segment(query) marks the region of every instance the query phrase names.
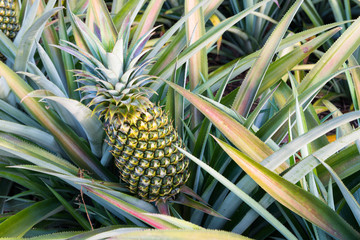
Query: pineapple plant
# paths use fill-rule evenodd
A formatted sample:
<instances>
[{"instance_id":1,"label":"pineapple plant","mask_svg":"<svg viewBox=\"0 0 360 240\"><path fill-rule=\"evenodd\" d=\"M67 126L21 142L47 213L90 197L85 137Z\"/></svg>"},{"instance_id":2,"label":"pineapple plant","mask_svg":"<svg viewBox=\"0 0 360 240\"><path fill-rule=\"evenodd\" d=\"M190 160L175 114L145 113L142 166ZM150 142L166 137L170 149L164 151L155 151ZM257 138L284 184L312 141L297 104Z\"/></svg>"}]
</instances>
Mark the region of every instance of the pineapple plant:
<instances>
[{"instance_id":1,"label":"pineapple plant","mask_svg":"<svg viewBox=\"0 0 360 240\"><path fill-rule=\"evenodd\" d=\"M105 130L108 137L108 143L112 148L111 152L115 159L115 164L119 171L119 176L127 185L131 193L146 201L151 202L162 200L163 202L180 192L180 188L185 184L189 176L189 160L176 148L184 146L166 113L158 106L152 102L147 96L154 91L146 86L156 80L156 76L149 76L144 73L153 60L143 60L147 51L143 51L144 46L149 38L151 32L144 35L133 48L129 48L129 37L131 24L123 24L113 47L109 47L107 52L101 56L97 54L107 48L101 44L100 40L90 33L87 35L93 37L97 50L90 55L85 54L83 50L76 46L68 47L63 46L61 48L79 59L85 66L85 70L75 70L78 80L83 86L78 89L84 94L83 100L91 99L88 105L93 107L93 113L98 114L99 118L104 120ZM83 25L79 19L76 24Z\"/></svg>"},{"instance_id":2,"label":"pineapple plant","mask_svg":"<svg viewBox=\"0 0 360 240\"><path fill-rule=\"evenodd\" d=\"M255 53L239 59L209 73L209 82L204 82L192 93L185 89L182 80L189 79L187 68L181 66L199 51L186 45L185 28L168 41L163 34L160 38L163 45L154 47L148 56L146 47L156 41L147 41L151 33L138 35L141 22L121 27L122 17L133 14L130 19L140 19L135 9L125 14L113 7L112 16L117 29L114 36L106 16L102 16L101 0L86 1L70 1L75 4L83 3L84 7L72 8L75 14L86 18L85 23L68 13L65 19L63 9L59 10L58 20L46 25L47 34L29 31L22 40L34 40L27 36L42 35L32 51L27 44L16 46L25 48L36 55L13 51L17 61L16 67L0 62L0 73L17 97L13 104L0 97L0 195L5 197L0 200L1 217L0 222L0 237L39 239L67 239L74 235L82 239L110 231L122 239L133 236L175 237L186 239L198 234L204 237L229 238L229 232L198 229L203 228L232 230L235 239L241 237L237 233L256 238L275 238L306 239L319 235L321 240L331 235L340 239L360 239L359 234L350 227L357 224L347 211L344 223L342 216L325 205L326 199L318 200L296 186L299 178L308 181L307 174L317 165L318 180L312 186L320 185L324 196L328 187L328 203L336 195L335 206L343 206L345 201L338 193L331 195L331 181L328 186L319 184L328 182L329 173L311 154L279 177L274 170L277 161L286 162L299 151L331 125L320 124L297 140L296 130L289 124L295 138L288 147L279 145L275 135L267 142L258 136L252 117L260 114L260 107L256 107L251 116L241 116L229 109L236 95L220 96L227 84L222 77L230 80L251 66L252 71L259 73L272 73L276 76L257 84L262 99L269 93L279 98L291 97L292 88L281 79L287 71L304 71L292 68L297 64L307 68L301 61L339 30L335 24L305 31L283 40L277 48L267 45ZM196 143L192 154L175 147L169 158L165 156L170 149L158 145L168 141L170 147L183 146L170 122L177 117L168 117L151 95L154 91L149 87L157 84L157 76L168 80L176 62L178 68L168 85L185 98L183 99L169 91L166 97L179 101L167 107L182 105L181 113L174 111L175 116L193 116L187 104L192 104L206 115L198 135L191 136L191 129L185 132L186 145ZM357 129L335 146L330 143L313 149L315 158L324 159L333 154L327 163L336 167L340 165L346 172L339 172L341 179L355 176L351 182L358 183L358 164L358 150L353 142L359 137ZM326 57L337 66L324 65L323 57L310 72L335 72L359 43L359 21L336 42L342 46L330 50ZM219 212L231 220L188 211L195 203L180 193L173 201L171 191L181 189L188 175L187 161L180 152L200 166L191 170L196 191ZM161 178L161 184L152 179L157 161L142 158L157 152L164 156L163 161L170 159L169 166L156 168L155 175L184 165L183 181L176 186L173 176L170 194L163 184L168 175ZM122 184L115 183L112 174L101 169L112 159L108 150L111 146L121 177L134 194L147 201L141 201L127 194ZM65 79L58 64L66 60L78 65L64 64L66 73L73 69L82 85L83 101L91 105L91 110L78 101L78 92L72 93L73 78ZM174 217L158 215L154 205L147 202L163 200L169 198L169 207ZM221 31L235 22L234 16L208 30L204 36L216 42L215 30ZM285 122L264 116L272 126L258 124L260 133L266 130L272 133L287 131L288 128L279 129L274 127ZM265 51L280 51L299 42L304 45L290 50L289 55L272 56ZM54 54L51 44L60 45L50 32L62 39L63 56ZM153 1L146 1L143 9L137 8L143 20L151 18L142 11L146 6L154 12ZM360 117L358 112L344 114L340 119L344 123ZM217 92L213 99L211 90L207 92L208 98L199 95L201 89L210 90L209 83L223 83L210 88ZM301 113L302 109L291 110L279 105L279 113L286 117L292 112ZM167 50L171 51L174 64L161 57ZM104 120L109 146L105 141L99 116ZM270 93L265 84L277 85L280 80L282 86ZM143 231L143 222L153 227L167 230ZM47 5L43 16L51 16L56 11ZM201 37L197 50L209 44ZM257 60L269 59L270 65L253 63ZM183 119L178 129L190 124L190 119ZM72 110L63 114L56 103ZM182 35L184 47L174 48ZM181 203L182 198L185 208L174 208L173 204ZM263 168L255 161L269 160ZM157 63L153 65L149 56L157 56ZM301 103L310 96L298 95ZM283 38L278 34L272 34L272 40ZM278 210L273 205L274 199L279 199ZM77 122L73 125L66 117L73 117ZM278 26L287 32L287 27L280 22ZM171 163L171 157L180 159L176 164ZM161 12L161 17L166 16L166 5ZM300 81L305 73L294 76ZM263 186L272 198L257 186ZM103 9L108 9L113 6L108 2ZM40 232L46 234L56 232L52 235L38 236ZM312 42L304 40L316 35ZM149 133L140 141L141 133ZM345 141L353 145L345 149ZM193 230L169 230L176 228L184 228ZM47 18L39 17L40 21L48 22ZM147 148L140 149L139 141ZM257 106L267 106L261 101ZM163 97L166 89L158 94ZM268 142L275 151L270 151ZM351 174L346 168L351 165ZM77 57L72 59L69 52ZM344 183L351 187L347 179ZM164 131L168 133L159 138ZM352 49L343 49L352 45ZM258 184L251 180L251 175ZM245 104L251 101L240 101Z\"/></svg>"},{"instance_id":3,"label":"pineapple plant","mask_svg":"<svg viewBox=\"0 0 360 240\"><path fill-rule=\"evenodd\" d=\"M20 28L16 14L16 8L15 4L13 0L1 0L0 3L0 29L6 36L12 40L16 37L16 35ZM0 52L0 60L4 61L6 59Z\"/></svg>"}]
</instances>

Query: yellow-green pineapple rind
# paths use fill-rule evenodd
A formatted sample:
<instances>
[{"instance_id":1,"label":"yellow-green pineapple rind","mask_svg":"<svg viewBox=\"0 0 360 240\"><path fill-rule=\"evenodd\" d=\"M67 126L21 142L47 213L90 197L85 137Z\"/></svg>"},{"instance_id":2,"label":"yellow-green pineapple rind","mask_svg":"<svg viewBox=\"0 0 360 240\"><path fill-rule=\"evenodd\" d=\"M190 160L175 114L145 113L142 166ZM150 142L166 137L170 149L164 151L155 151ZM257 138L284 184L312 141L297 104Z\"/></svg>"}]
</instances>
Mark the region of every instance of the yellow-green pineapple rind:
<instances>
[{"instance_id":1,"label":"yellow-green pineapple rind","mask_svg":"<svg viewBox=\"0 0 360 240\"><path fill-rule=\"evenodd\" d=\"M131 192L143 199L150 202L156 201L160 199L164 200L179 193L181 186L185 184L189 176L188 167L189 161L183 154L179 152L175 146L182 147L182 143L168 119L167 115L162 111L160 107L152 107L141 113L136 121L132 123L126 121L121 124L116 121L116 118L109 123L106 130L110 140L109 144L113 147L112 153L116 160L116 165L119 169L121 179L127 183Z\"/></svg>"},{"instance_id":2,"label":"yellow-green pineapple rind","mask_svg":"<svg viewBox=\"0 0 360 240\"><path fill-rule=\"evenodd\" d=\"M20 28L16 15L16 13L15 8L16 10L15 3L11 0L0 0L0 29L5 35L11 39L14 39L16 35ZM0 52L0 60L2 61L6 60L6 59Z\"/></svg>"}]
</instances>

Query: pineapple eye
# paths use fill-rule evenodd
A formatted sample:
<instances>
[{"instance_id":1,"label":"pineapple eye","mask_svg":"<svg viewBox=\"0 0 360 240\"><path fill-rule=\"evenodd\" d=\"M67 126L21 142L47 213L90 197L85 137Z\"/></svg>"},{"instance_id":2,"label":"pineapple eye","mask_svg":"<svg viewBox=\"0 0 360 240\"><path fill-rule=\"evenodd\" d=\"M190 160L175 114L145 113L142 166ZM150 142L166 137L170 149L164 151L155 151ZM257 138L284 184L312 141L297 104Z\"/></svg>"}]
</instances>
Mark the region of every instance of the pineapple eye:
<instances>
[{"instance_id":1,"label":"pineapple eye","mask_svg":"<svg viewBox=\"0 0 360 240\"><path fill-rule=\"evenodd\" d=\"M154 158L154 153L150 151L146 151L144 155L144 159L151 160Z\"/></svg>"},{"instance_id":2,"label":"pineapple eye","mask_svg":"<svg viewBox=\"0 0 360 240\"><path fill-rule=\"evenodd\" d=\"M143 154L145 154L143 152L139 150L135 150L134 153L134 157L139 159L143 158Z\"/></svg>"},{"instance_id":3,"label":"pineapple eye","mask_svg":"<svg viewBox=\"0 0 360 240\"><path fill-rule=\"evenodd\" d=\"M164 177L162 182L163 184L163 186L169 186L172 184L173 178L171 176L167 176L165 177Z\"/></svg>"},{"instance_id":4,"label":"pineapple eye","mask_svg":"<svg viewBox=\"0 0 360 240\"><path fill-rule=\"evenodd\" d=\"M133 125L130 129L129 134L128 133L129 137L133 138L137 138L139 134L139 130L135 127Z\"/></svg>"},{"instance_id":5,"label":"pineapple eye","mask_svg":"<svg viewBox=\"0 0 360 240\"><path fill-rule=\"evenodd\" d=\"M5 15L5 9L4 8L0 8L0 15L3 16Z\"/></svg>"},{"instance_id":6,"label":"pineapple eye","mask_svg":"<svg viewBox=\"0 0 360 240\"><path fill-rule=\"evenodd\" d=\"M137 185L138 183L138 179L141 178L137 175L133 173L131 174L131 178L130 178L133 183L131 184L133 185Z\"/></svg>"},{"instance_id":7,"label":"pineapple eye","mask_svg":"<svg viewBox=\"0 0 360 240\"><path fill-rule=\"evenodd\" d=\"M158 168L157 172L157 176L161 177L162 179L166 174L166 169L161 167L159 168Z\"/></svg>"},{"instance_id":8,"label":"pineapple eye","mask_svg":"<svg viewBox=\"0 0 360 240\"><path fill-rule=\"evenodd\" d=\"M128 146L125 146L123 152L123 154L125 154L129 156L133 154L134 150Z\"/></svg>"},{"instance_id":9,"label":"pineapple eye","mask_svg":"<svg viewBox=\"0 0 360 240\"><path fill-rule=\"evenodd\" d=\"M9 33L9 38L15 38L16 34L16 33L12 31L12 32Z\"/></svg>"},{"instance_id":10,"label":"pineapple eye","mask_svg":"<svg viewBox=\"0 0 360 240\"><path fill-rule=\"evenodd\" d=\"M145 186L151 185L150 184L150 179L146 176L142 176L139 183Z\"/></svg>"},{"instance_id":11,"label":"pineapple eye","mask_svg":"<svg viewBox=\"0 0 360 240\"><path fill-rule=\"evenodd\" d=\"M148 163L150 162L144 159L142 159L139 164L140 167L143 168L148 168L150 163Z\"/></svg>"},{"instance_id":12,"label":"pineapple eye","mask_svg":"<svg viewBox=\"0 0 360 240\"><path fill-rule=\"evenodd\" d=\"M142 176L144 173L144 169L139 166L137 166L136 168L135 166L135 170L134 173L138 176Z\"/></svg>"},{"instance_id":13,"label":"pineapple eye","mask_svg":"<svg viewBox=\"0 0 360 240\"><path fill-rule=\"evenodd\" d=\"M174 150L170 147L166 147L164 148L165 154L165 156L170 157L172 155L173 151Z\"/></svg>"},{"instance_id":14,"label":"pineapple eye","mask_svg":"<svg viewBox=\"0 0 360 240\"><path fill-rule=\"evenodd\" d=\"M125 166L122 170L123 173L126 174L127 177L130 173L130 169L129 169L126 167Z\"/></svg>"},{"instance_id":15,"label":"pineapple eye","mask_svg":"<svg viewBox=\"0 0 360 240\"><path fill-rule=\"evenodd\" d=\"M146 122L142 121L138 121L137 124L137 126L140 131L145 130L147 130L147 126Z\"/></svg>"},{"instance_id":16,"label":"pineapple eye","mask_svg":"<svg viewBox=\"0 0 360 240\"><path fill-rule=\"evenodd\" d=\"M127 166L125 167L131 171L133 171L135 167L135 165L134 165L129 162L128 162Z\"/></svg>"},{"instance_id":17,"label":"pineapple eye","mask_svg":"<svg viewBox=\"0 0 360 240\"><path fill-rule=\"evenodd\" d=\"M183 161L185 165L185 167L183 168L187 169L189 164L189 160L187 159L186 159Z\"/></svg>"},{"instance_id":18,"label":"pineapple eye","mask_svg":"<svg viewBox=\"0 0 360 240\"><path fill-rule=\"evenodd\" d=\"M136 177L138 178L136 179L133 178L133 174L131 174L131 178L129 179L129 183L131 186L136 187L138 183L138 181L135 181L140 177Z\"/></svg>"},{"instance_id":19,"label":"pineapple eye","mask_svg":"<svg viewBox=\"0 0 360 240\"><path fill-rule=\"evenodd\" d=\"M128 173L123 170L121 171L120 172L120 173L122 177L123 180L128 183L129 181L128 182L129 177L129 173Z\"/></svg>"},{"instance_id":20,"label":"pineapple eye","mask_svg":"<svg viewBox=\"0 0 360 240\"><path fill-rule=\"evenodd\" d=\"M129 161L129 163L134 164L132 165L137 165L139 161L137 158L133 157L131 157Z\"/></svg>"},{"instance_id":21,"label":"pineapple eye","mask_svg":"<svg viewBox=\"0 0 360 240\"><path fill-rule=\"evenodd\" d=\"M162 139L158 139L157 141L158 149L163 149L165 146L165 141Z\"/></svg>"},{"instance_id":22,"label":"pineapple eye","mask_svg":"<svg viewBox=\"0 0 360 240\"><path fill-rule=\"evenodd\" d=\"M126 123L125 123L121 125L119 130L123 133L126 134L128 133L130 129L130 125Z\"/></svg>"},{"instance_id":23,"label":"pineapple eye","mask_svg":"<svg viewBox=\"0 0 360 240\"><path fill-rule=\"evenodd\" d=\"M162 182L162 179L158 177L153 177L151 181L151 182L153 185L154 186L160 186Z\"/></svg>"},{"instance_id":24,"label":"pineapple eye","mask_svg":"<svg viewBox=\"0 0 360 240\"><path fill-rule=\"evenodd\" d=\"M163 128L159 128L158 131L158 137L160 138L164 138L166 134L165 129Z\"/></svg>"},{"instance_id":25,"label":"pineapple eye","mask_svg":"<svg viewBox=\"0 0 360 240\"><path fill-rule=\"evenodd\" d=\"M155 117L156 118L160 116L162 112L161 109L162 108L153 108L151 112L152 112L152 113Z\"/></svg>"},{"instance_id":26,"label":"pineapple eye","mask_svg":"<svg viewBox=\"0 0 360 240\"><path fill-rule=\"evenodd\" d=\"M168 166L167 170L167 174L170 175L174 175L176 172L176 167L173 165L169 165L171 166Z\"/></svg>"},{"instance_id":27,"label":"pineapple eye","mask_svg":"<svg viewBox=\"0 0 360 240\"><path fill-rule=\"evenodd\" d=\"M160 167L160 161L155 159L156 160L152 160L150 164L150 167L156 169L159 167Z\"/></svg>"},{"instance_id":28,"label":"pineapple eye","mask_svg":"<svg viewBox=\"0 0 360 240\"><path fill-rule=\"evenodd\" d=\"M155 158L160 159L162 159L164 156L164 151L159 149L158 148L155 152Z\"/></svg>"},{"instance_id":29,"label":"pineapple eye","mask_svg":"<svg viewBox=\"0 0 360 240\"><path fill-rule=\"evenodd\" d=\"M147 143L145 142L140 141L138 144L137 148L140 150L141 150L145 151L147 148ZM143 153L142 154L143 156Z\"/></svg>"},{"instance_id":30,"label":"pineapple eye","mask_svg":"<svg viewBox=\"0 0 360 240\"><path fill-rule=\"evenodd\" d=\"M187 182L188 179L190 175L190 172L186 171L183 176L183 182Z\"/></svg>"},{"instance_id":31,"label":"pineapple eye","mask_svg":"<svg viewBox=\"0 0 360 240\"><path fill-rule=\"evenodd\" d=\"M157 125L156 121L151 121L153 122L148 122L148 129L151 131L156 131L158 129L158 125Z\"/></svg>"},{"instance_id":32,"label":"pineapple eye","mask_svg":"<svg viewBox=\"0 0 360 240\"><path fill-rule=\"evenodd\" d=\"M156 175L156 171L154 169L148 168L146 171L146 176L150 177L150 178L155 176Z\"/></svg>"},{"instance_id":33,"label":"pineapple eye","mask_svg":"<svg viewBox=\"0 0 360 240\"><path fill-rule=\"evenodd\" d=\"M149 133L145 131L140 131L140 132L138 137L140 141L147 141L149 138Z\"/></svg>"},{"instance_id":34,"label":"pineapple eye","mask_svg":"<svg viewBox=\"0 0 360 240\"><path fill-rule=\"evenodd\" d=\"M159 192L160 191L160 187L158 186L151 186L150 189L150 194L154 194L153 198L154 197L156 197L156 196Z\"/></svg>"},{"instance_id":35,"label":"pineapple eye","mask_svg":"<svg viewBox=\"0 0 360 240\"><path fill-rule=\"evenodd\" d=\"M153 131L149 133L149 139L152 140L157 140L158 138L158 132L157 131Z\"/></svg>"},{"instance_id":36,"label":"pineapple eye","mask_svg":"<svg viewBox=\"0 0 360 240\"><path fill-rule=\"evenodd\" d=\"M170 159L165 157L164 156L161 160L161 165L162 167L166 167L169 166L170 162Z\"/></svg>"},{"instance_id":37,"label":"pineapple eye","mask_svg":"<svg viewBox=\"0 0 360 240\"><path fill-rule=\"evenodd\" d=\"M139 188L140 189L138 190L145 189L139 192L138 193L139 196L145 199L149 197L148 196L147 188L143 189L145 188L140 186Z\"/></svg>"},{"instance_id":38,"label":"pineapple eye","mask_svg":"<svg viewBox=\"0 0 360 240\"><path fill-rule=\"evenodd\" d=\"M149 141L148 144L148 148L151 152L152 151L156 150L157 146L157 142L153 141Z\"/></svg>"},{"instance_id":39,"label":"pineapple eye","mask_svg":"<svg viewBox=\"0 0 360 240\"><path fill-rule=\"evenodd\" d=\"M138 142L137 139L133 138L128 138L127 145L131 148L133 149L136 148Z\"/></svg>"},{"instance_id":40,"label":"pineapple eye","mask_svg":"<svg viewBox=\"0 0 360 240\"><path fill-rule=\"evenodd\" d=\"M184 162L181 161L180 160L176 166L176 171L177 173L181 173L183 170L185 165Z\"/></svg>"},{"instance_id":41,"label":"pineapple eye","mask_svg":"<svg viewBox=\"0 0 360 240\"><path fill-rule=\"evenodd\" d=\"M120 157L116 159L116 164L120 164L118 165L122 166L126 164L126 160Z\"/></svg>"},{"instance_id":42,"label":"pineapple eye","mask_svg":"<svg viewBox=\"0 0 360 240\"><path fill-rule=\"evenodd\" d=\"M172 164L174 164L178 162L179 160L179 156L176 154L174 154L170 156L170 160Z\"/></svg>"},{"instance_id":43,"label":"pineapple eye","mask_svg":"<svg viewBox=\"0 0 360 240\"><path fill-rule=\"evenodd\" d=\"M127 139L127 136L125 134L119 133L117 136L117 141L121 144L125 144Z\"/></svg>"},{"instance_id":44,"label":"pineapple eye","mask_svg":"<svg viewBox=\"0 0 360 240\"><path fill-rule=\"evenodd\" d=\"M13 25L11 24L7 24L7 30L11 31L12 29L13 31Z\"/></svg>"},{"instance_id":45,"label":"pineapple eye","mask_svg":"<svg viewBox=\"0 0 360 240\"><path fill-rule=\"evenodd\" d=\"M160 191L160 196L170 195L168 194L171 192L171 188L169 187L162 187Z\"/></svg>"},{"instance_id":46,"label":"pineapple eye","mask_svg":"<svg viewBox=\"0 0 360 240\"><path fill-rule=\"evenodd\" d=\"M178 174L176 175L175 175L173 179L173 183L175 187L181 184L183 179L182 175Z\"/></svg>"}]
</instances>

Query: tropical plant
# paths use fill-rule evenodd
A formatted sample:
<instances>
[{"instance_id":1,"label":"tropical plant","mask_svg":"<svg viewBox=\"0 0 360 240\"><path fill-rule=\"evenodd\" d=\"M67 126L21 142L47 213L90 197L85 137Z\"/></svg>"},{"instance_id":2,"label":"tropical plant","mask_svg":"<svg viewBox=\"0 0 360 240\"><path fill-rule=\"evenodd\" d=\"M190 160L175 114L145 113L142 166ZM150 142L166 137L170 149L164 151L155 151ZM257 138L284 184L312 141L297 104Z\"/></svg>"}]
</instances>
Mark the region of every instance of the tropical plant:
<instances>
[{"instance_id":1,"label":"tropical plant","mask_svg":"<svg viewBox=\"0 0 360 240\"><path fill-rule=\"evenodd\" d=\"M27 0L18 2L21 28L13 42L0 32L0 52L8 59L0 64L0 229L0 238L53 239L130 239L134 238L151 239L226 238L285 239L359 239L360 208L358 202L359 174L359 119L360 87L357 55L353 55L360 43L360 20L333 23L290 32L291 25L299 10L308 4L301 1L279 1L279 9L273 1L175 1L154 0L103 1L99 0L58 2L54 1ZM330 80L344 78L348 87L353 111L343 114L331 96L322 97ZM228 56L216 61L212 49L217 46L224 52L234 51L233 46L240 43L233 35L242 30L250 36L254 27L252 46L242 53L243 57ZM151 128L147 138L140 140L133 136L137 130L147 132L146 127ZM325 134L336 129L335 141L329 142ZM232 80L243 78L240 87L230 88ZM144 158L150 149L161 160ZM163 129L168 129L165 139L154 139L162 134ZM317 112L330 112L320 121ZM148 148L143 155L139 151L145 143ZM172 147L161 153L164 144ZM159 172L161 178L152 177Z\"/></svg>"}]
</instances>

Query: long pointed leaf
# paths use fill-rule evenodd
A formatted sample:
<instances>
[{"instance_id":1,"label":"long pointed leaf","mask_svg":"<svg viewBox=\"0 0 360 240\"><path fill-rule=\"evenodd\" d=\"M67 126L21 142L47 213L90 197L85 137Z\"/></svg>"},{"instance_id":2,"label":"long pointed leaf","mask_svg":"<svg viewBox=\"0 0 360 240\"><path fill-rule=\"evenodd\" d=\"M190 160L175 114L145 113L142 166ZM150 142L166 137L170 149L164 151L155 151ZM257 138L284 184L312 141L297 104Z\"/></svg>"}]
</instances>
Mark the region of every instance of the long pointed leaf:
<instances>
[{"instance_id":1,"label":"long pointed leaf","mask_svg":"<svg viewBox=\"0 0 360 240\"><path fill-rule=\"evenodd\" d=\"M360 18L358 18L341 36L332 46L321 58L315 66L306 76L300 84L298 89L299 93L304 92L310 86L312 86L325 77L328 76L338 70L342 65L360 45Z\"/></svg>"},{"instance_id":2,"label":"long pointed leaf","mask_svg":"<svg viewBox=\"0 0 360 240\"><path fill-rule=\"evenodd\" d=\"M29 85L21 78L9 68L4 63L0 62L0 71L10 87L12 89L19 99L23 99L22 103L32 116L47 129L51 132L60 145L74 162L83 168L88 170L102 179L109 180L112 178L112 174L108 172L92 154L86 145L75 135L71 129L62 123L48 110L47 110L43 104L32 98L26 96L33 91Z\"/></svg>"},{"instance_id":3,"label":"long pointed leaf","mask_svg":"<svg viewBox=\"0 0 360 240\"><path fill-rule=\"evenodd\" d=\"M360 239L360 233L356 232L348 223L329 207L320 200L308 192L282 178L255 161L240 152L226 143L218 139L216 140L220 145L239 166L270 195L282 204L291 210L315 224L333 236L342 239Z\"/></svg>"},{"instance_id":4,"label":"long pointed leaf","mask_svg":"<svg viewBox=\"0 0 360 240\"><path fill-rule=\"evenodd\" d=\"M171 82L166 81L166 83L176 90L180 94L184 97L189 101L203 113L226 137L240 149L257 161L259 162L272 154L273 152L266 144L259 139L247 129L234 119L226 115L219 109L203 99L196 95Z\"/></svg>"},{"instance_id":5,"label":"long pointed leaf","mask_svg":"<svg viewBox=\"0 0 360 240\"><path fill-rule=\"evenodd\" d=\"M296 239L294 235L284 226L273 216L265 209L253 199L234 184L208 165L195 157L189 153L179 148L177 149L184 154L190 159L205 170L217 180L225 186L237 196L245 202L252 208L256 211L263 217L278 230L285 236L289 239Z\"/></svg>"},{"instance_id":6,"label":"long pointed leaf","mask_svg":"<svg viewBox=\"0 0 360 240\"><path fill-rule=\"evenodd\" d=\"M105 49L112 49L115 44L117 36L117 32L113 23L109 12L108 11L105 1L95 0L90 0L90 3L88 9L86 20L89 27L94 33L98 33L100 37L102 43Z\"/></svg>"},{"instance_id":7,"label":"long pointed leaf","mask_svg":"<svg viewBox=\"0 0 360 240\"><path fill-rule=\"evenodd\" d=\"M265 44L258 58L255 62L253 66L248 73L238 92L233 104L233 108L240 114L246 117L255 99L258 90L265 75L269 65L279 45L281 40L288 28L295 14L299 8L303 1L304 0L297 0L291 8L279 23Z\"/></svg>"},{"instance_id":8,"label":"long pointed leaf","mask_svg":"<svg viewBox=\"0 0 360 240\"><path fill-rule=\"evenodd\" d=\"M21 237L33 227L37 223L62 210L63 208L58 202L53 199L49 199L36 203L12 216L0 224L0 237L17 237L17 238Z\"/></svg>"}]
</instances>

